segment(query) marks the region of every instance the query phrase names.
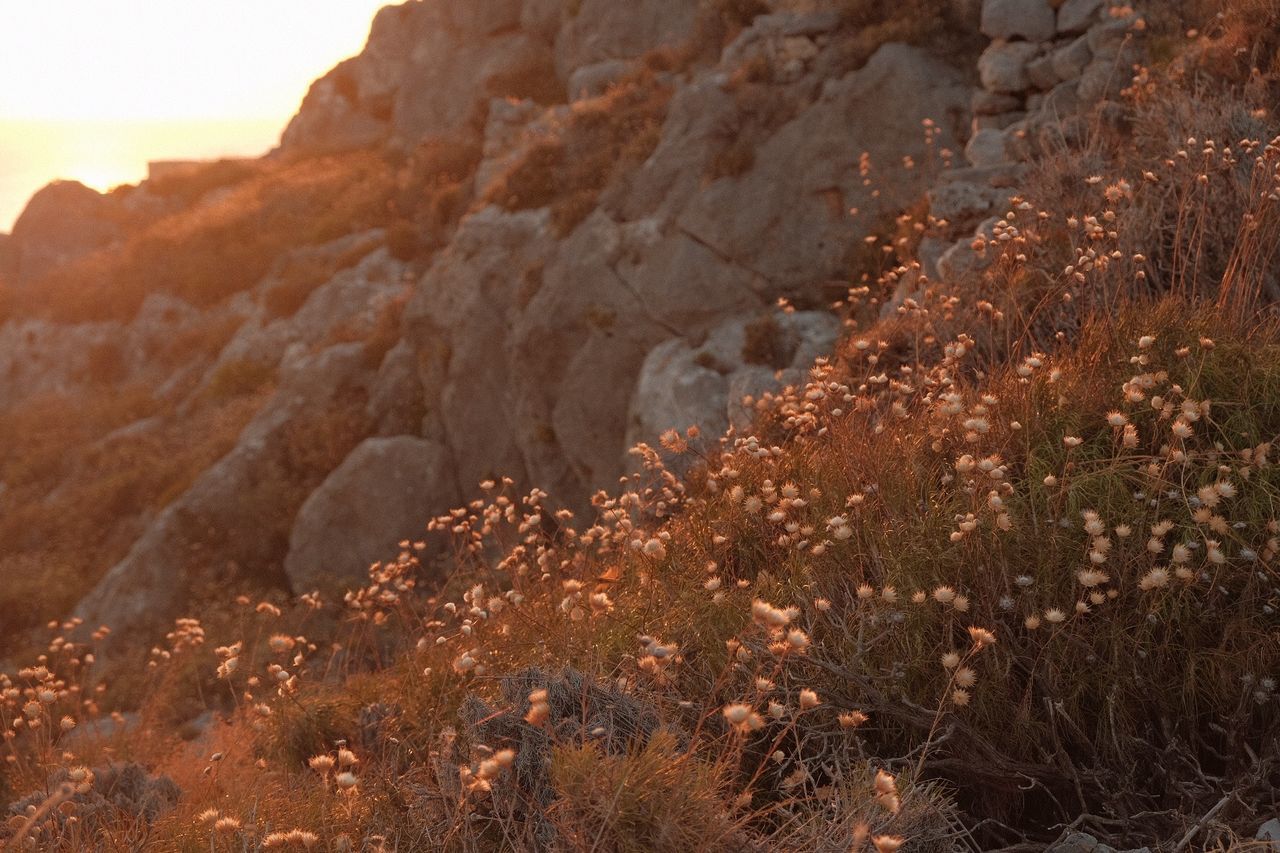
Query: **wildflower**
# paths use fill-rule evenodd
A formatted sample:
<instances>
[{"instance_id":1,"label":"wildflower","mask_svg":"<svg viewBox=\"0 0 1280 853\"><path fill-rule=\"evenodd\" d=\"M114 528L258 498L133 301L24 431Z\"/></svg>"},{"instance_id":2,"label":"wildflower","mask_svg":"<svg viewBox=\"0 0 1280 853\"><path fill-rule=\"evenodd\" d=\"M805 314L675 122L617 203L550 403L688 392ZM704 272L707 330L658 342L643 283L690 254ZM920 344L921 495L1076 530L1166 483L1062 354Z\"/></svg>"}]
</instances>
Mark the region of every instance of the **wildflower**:
<instances>
[{"instance_id":1,"label":"wildflower","mask_svg":"<svg viewBox=\"0 0 1280 853\"><path fill-rule=\"evenodd\" d=\"M877 853L895 853L902 847L905 842L904 838L900 836L882 835L877 835L872 837L872 843Z\"/></svg>"},{"instance_id":2,"label":"wildflower","mask_svg":"<svg viewBox=\"0 0 1280 853\"><path fill-rule=\"evenodd\" d=\"M896 785L896 780L893 775L883 770L878 770L874 779L874 788L878 803L888 811L896 814L900 808L900 800Z\"/></svg>"},{"instance_id":3,"label":"wildflower","mask_svg":"<svg viewBox=\"0 0 1280 853\"><path fill-rule=\"evenodd\" d=\"M662 541L656 538L651 538L644 543L642 549L642 553L657 560L663 559L666 555L666 550Z\"/></svg>"},{"instance_id":4,"label":"wildflower","mask_svg":"<svg viewBox=\"0 0 1280 853\"><path fill-rule=\"evenodd\" d=\"M933 590L932 596L936 602L943 604L951 603L956 597L956 593L954 589L948 586L939 586Z\"/></svg>"},{"instance_id":5,"label":"wildflower","mask_svg":"<svg viewBox=\"0 0 1280 853\"><path fill-rule=\"evenodd\" d=\"M359 760L353 752L345 748L338 749L338 765L341 767L351 767L359 764Z\"/></svg>"},{"instance_id":6,"label":"wildflower","mask_svg":"<svg viewBox=\"0 0 1280 853\"><path fill-rule=\"evenodd\" d=\"M841 727L847 729L859 727L869 719L867 715L857 710L839 714L838 720Z\"/></svg>"},{"instance_id":7,"label":"wildflower","mask_svg":"<svg viewBox=\"0 0 1280 853\"><path fill-rule=\"evenodd\" d=\"M1063 622L1066 618L1065 614L1062 610L1055 608L1048 608L1044 614L1044 619L1053 624L1057 624Z\"/></svg>"},{"instance_id":8,"label":"wildflower","mask_svg":"<svg viewBox=\"0 0 1280 853\"><path fill-rule=\"evenodd\" d=\"M954 704L960 707L966 706L969 704L971 697L969 692L962 688L958 688L952 691L951 697Z\"/></svg>"},{"instance_id":9,"label":"wildflower","mask_svg":"<svg viewBox=\"0 0 1280 853\"><path fill-rule=\"evenodd\" d=\"M219 818L220 812L215 808L208 808L201 812L196 818L197 822L207 824L211 823Z\"/></svg>"},{"instance_id":10,"label":"wildflower","mask_svg":"<svg viewBox=\"0 0 1280 853\"><path fill-rule=\"evenodd\" d=\"M229 816L219 818L214 824L213 828L215 832L222 834L229 834L237 831L241 828L242 824L240 820Z\"/></svg>"},{"instance_id":11,"label":"wildflower","mask_svg":"<svg viewBox=\"0 0 1280 853\"><path fill-rule=\"evenodd\" d=\"M1139 582L1139 587L1144 591L1148 591L1166 586L1169 581L1169 573L1167 569L1158 567L1151 570L1142 577Z\"/></svg>"},{"instance_id":12,"label":"wildflower","mask_svg":"<svg viewBox=\"0 0 1280 853\"><path fill-rule=\"evenodd\" d=\"M956 672L953 679L956 685L963 688L968 688L973 686L976 682L976 671L969 667L961 667Z\"/></svg>"},{"instance_id":13,"label":"wildflower","mask_svg":"<svg viewBox=\"0 0 1280 853\"><path fill-rule=\"evenodd\" d=\"M961 658L957 652L951 651L950 652L944 653L941 658L941 665L946 669L953 669L959 665Z\"/></svg>"},{"instance_id":14,"label":"wildflower","mask_svg":"<svg viewBox=\"0 0 1280 853\"><path fill-rule=\"evenodd\" d=\"M799 698L799 706L802 711L809 710L818 706L820 702L818 695L814 690L806 688L800 691Z\"/></svg>"},{"instance_id":15,"label":"wildflower","mask_svg":"<svg viewBox=\"0 0 1280 853\"><path fill-rule=\"evenodd\" d=\"M308 761L309 767L319 773L324 774L333 769L335 765L335 759L330 755L326 754L322 754L311 757Z\"/></svg>"},{"instance_id":16,"label":"wildflower","mask_svg":"<svg viewBox=\"0 0 1280 853\"><path fill-rule=\"evenodd\" d=\"M1077 572L1077 578L1080 584L1087 588L1095 587L1108 582L1110 579L1109 575L1104 572L1093 569L1083 569Z\"/></svg>"},{"instance_id":17,"label":"wildflower","mask_svg":"<svg viewBox=\"0 0 1280 853\"><path fill-rule=\"evenodd\" d=\"M353 791L358 783L357 777L351 771L345 771L337 774L334 778L336 785L341 789L347 791Z\"/></svg>"},{"instance_id":18,"label":"wildflower","mask_svg":"<svg viewBox=\"0 0 1280 853\"><path fill-rule=\"evenodd\" d=\"M763 726L763 720L750 706L739 703L726 705L721 711L729 724L740 731L757 730Z\"/></svg>"},{"instance_id":19,"label":"wildflower","mask_svg":"<svg viewBox=\"0 0 1280 853\"><path fill-rule=\"evenodd\" d=\"M271 650L276 653L284 653L292 650L296 646L296 641L292 637L281 634L276 634L269 638L268 643Z\"/></svg>"},{"instance_id":20,"label":"wildflower","mask_svg":"<svg viewBox=\"0 0 1280 853\"><path fill-rule=\"evenodd\" d=\"M1106 417L1108 424L1117 428L1125 426L1128 422L1128 417L1120 411L1111 411Z\"/></svg>"},{"instance_id":21,"label":"wildflower","mask_svg":"<svg viewBox=\"0 0 1280 853\"><path fill-rule=\"evenodd\" d=\"M531 692L529 696L530 707L524 718L531 726L542 726L549 717L550 709L547 690L539 689Z\"/></svg>"},{"instance_id":22,"label":"wildflower","mask_svg":"<svg viewBox=\"0 0 1280 853\"><path fill-rule=\"evenodd\" d=\"M969 626L968 632L976 647L982 648L988 645L994 645L996 642L996 635L987 629L976 626Z\"/></svg>"}]
</instances>

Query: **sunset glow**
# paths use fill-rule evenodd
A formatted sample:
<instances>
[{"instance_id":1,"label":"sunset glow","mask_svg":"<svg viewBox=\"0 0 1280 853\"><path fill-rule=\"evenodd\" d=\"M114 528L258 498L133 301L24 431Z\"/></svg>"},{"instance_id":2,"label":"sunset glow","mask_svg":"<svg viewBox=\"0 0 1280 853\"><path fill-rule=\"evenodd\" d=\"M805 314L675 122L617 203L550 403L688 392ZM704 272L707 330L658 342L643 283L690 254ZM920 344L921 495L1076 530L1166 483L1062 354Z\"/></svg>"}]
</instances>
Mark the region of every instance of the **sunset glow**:
<instances>
[{"instance_id":1,"label":"sunset glow","mask_svg":"<svg viewBox=\"0 0 1280 853\"><path fill-rule=\"evenodd\" d=\"M32 192L55 178L75 179L100 189L142 178L147 160L261 154L273 145L312 81L342 59L360 52L374 14L387 0L225 0L218 2L131 0L44 0L34 3L0 0L5 20L0 35L0 103L0 231L8 229Z\"/></svg>"}]
</instances>

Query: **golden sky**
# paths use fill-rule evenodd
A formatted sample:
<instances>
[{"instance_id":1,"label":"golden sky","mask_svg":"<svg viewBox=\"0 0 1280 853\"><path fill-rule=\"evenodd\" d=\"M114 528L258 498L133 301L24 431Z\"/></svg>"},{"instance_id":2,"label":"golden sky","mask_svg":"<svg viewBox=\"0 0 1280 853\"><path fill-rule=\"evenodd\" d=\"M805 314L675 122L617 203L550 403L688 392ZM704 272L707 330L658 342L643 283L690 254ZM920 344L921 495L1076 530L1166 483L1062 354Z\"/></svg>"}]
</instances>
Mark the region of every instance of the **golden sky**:
<instances>
[{"instance_id":1,"label":"golden sky","mask_svg":"<svg viewBox=\"0 0 1280 853\"><path fill-rule=\"evenodd\" d=\"M28 195L54 178L80 179L100 189L142 178L147 160L261 153L271 147L313 80L363 47L373 15L388 0L0 0L0 230L7 230Z\"/></svg>"}]
</instances>

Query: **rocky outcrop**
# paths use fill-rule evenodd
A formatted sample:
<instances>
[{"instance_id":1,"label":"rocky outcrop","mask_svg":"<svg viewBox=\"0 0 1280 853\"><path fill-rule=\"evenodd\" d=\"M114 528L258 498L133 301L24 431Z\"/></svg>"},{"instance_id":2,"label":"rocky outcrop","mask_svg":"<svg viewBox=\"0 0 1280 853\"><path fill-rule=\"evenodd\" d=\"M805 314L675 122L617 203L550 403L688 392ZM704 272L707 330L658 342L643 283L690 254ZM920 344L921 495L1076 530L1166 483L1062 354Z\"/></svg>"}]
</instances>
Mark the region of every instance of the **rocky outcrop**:
<instances>
[{"instance_id":1,"label":"rocky outcrop","mask_svg":"<svg viewBox=\"0 0 1280 853\"><path fill-rule=\"evenodd\" d=\"M16 222L5 247L5 264L12 279L18 285L33 281L56 268L111 244L123 237L126 212L118 201L74 181L59 181L46 186L33 196Z\"/></svg>"},{"instance_id":2,"label":"rocky outcrop","mask_svg":"<svg viewBox=\"0 0 1280 853\"><path fill-rule=\"evenodd\" d=\"M640 368L654 348L672 339L697 340L730 316L755 316L779 297L807 294L844 270L849 253L865 233L846 211L856 206L869 223L923 190L924 174L907 174L873 190L863 185L858 169L861 152L888 166L906 155L925 161L921 122L932 117L944 130L939 145L957 145L949 129L970 95L957 73L915 48L888 44L862 68L831 80L823 77L822 27L835 22L821 17L808 37L815 50L798 79L779 88L774 97L797 106L794 117L764 134L743 174L708 181L712 161L725 147L724 127L740 119L735 94L725 81L734 64L693 80L675 93L656 150L624 186L607 192L600 207L563 240L553 237L546 211L508 212L489 207L464 220L454 240L422 278L406 311L408 339L419 353L428 412L423 432L450 447L462 490L494 474L509 473L580 507L595 489L611 485L622 472L628 424L644 419L631 406ZM736 62L764 55L786 35L776 16L763 16L725 53ZM879 108L886 98L904 106L891 112Z\"/></svg>"},{"instance_id":3,"label":"rocky outcrop","mask_svg":"<svg viewBox=\"0 0 1280 853\"><path fill-rule=\"evenodd\" d=\"M131 323L105 322L62 324L42 319L25 319L0 325L0 407L11 407L40 394L76 394L98 385L127 381L149 385L162 397L189 368L200 371L209 365L193 363L179 365L180 370L160 355L170 340L211 324L232 321L244 310L240 305L224 305L204 312L172 296L158 293L148 295Z\"/></svg>"},{"instance_id":4,"label":"rocky outcrop","mask_svg":"<svg viewBox=\"0 0 1280 853\"><path fill-rule=\"evenodd\" d=\"M291 438L297 425L366 397L371 375L359 342L333 346L314 354L297 344L284 357L278 391L243 431L234 449L198 477L193 485L158 514L122 561L113 566L75 610L88 626L106 625L123 632L155 630L174 617L189 599L192 583L235 565L279 569L289 533L290 510L280 505L283 494L271 487L273 481L285 481L292 473Z\"/></svg>"},{"instance_id":5,"label":"rocky outcrop","mask_svg":"<svg viewBox=\"0 0 1280 853\"><path fill-rule=\"evenodd\" d=\"M385 238L378 231L284 252L260 284L215 308L238 326L209 363L191 364L177 412L216 385L219 373L251 361L280 373L276 392L227 454L157 516L77 611L89 625L111 623L121 634L177 615L194 583L230 565L298 592L361 582L371 561L393 556L397 540L416 535L427 518L459 503L483 480L506 475L579 511L628 469L627 447L696 424L712 440L726 428L750 429L752 410L742 402L803 379L805 369L834 342L839 323L821 310L778 310L778 301L821 306L832 280L847 280L866 234L891 219L935 181L936 151L964 147L972 89L963 74L920 48L887 43L866 59L852 60L841 16L828 12L781 11L757 16L712 58L683 70L642 71L636 57L656 47L676 46L695 32L694 3L650 0L624 7L611 3L498 0L464 4L419 0L380 12L365 50L318 81L282 141L288 155L375 144L406 150L450 130L475 141L483 158L467 191L481 201L539 146L559 143L575 118L619 108L609 87L628 76L660 97L647 156L613 172L570 225L547 207L476 202L416 269L371 246ZM334 412L360 423L347 456L305 477L306 494L281 496L270 513L260 503L297 456L298 423ZM294 270L332 268L324 280L299 284ZM544 105L548 79L567 104ZM949 203L965 208L972 194L961 187ZM92 333L128 338L129 324ZM11 381L14 395L36 386Z\"/></svg>"},{"instance_id":6,"label":"rocky outcrop","mask_svg":"<svg viewBox=\"0 0 1280 853\"><path fill-rule=\"evenodd\" d=\"M693 34L700 6L688 0L641 0L623 5L609 0L472 0L463 4L433 0L412 0L383 10L376 17L365 50L316 81L284 135L281 146L285 152L331 151L387 142L407 147L426 136L447 134L473 119L475 105L490 96L536 97L549 100L577 97L584 87L595 95L631 61L653 48L678 46Z\"/></svg>"},{"instance_id":7,"label":"rocky outcrop","mask_svg":"<svg viewBox=\"0 0 1280 853\"><path fill-rule=\"evenodd\" d=\"M643 362L630 407L626 446L651 441L669 428L683 432L690 426L698 426L707 440L713 442L731 426L740 431L751 427L756 412L743 401L781 389L785 384L801 385L815 359L832 351L841 326L833 315L816 312L766 312L754 317L733 318L717 325L698 346L683 338L674 338L653 349Z\"/></svg>"},{"instance_id":8,"label":"rocky outcrop","mask_svg":"<svg viewBox=\"0 0 1280 853\"><path fill-rule=\"evenodd\" d=\"M982 87L972 98L973 132L964 150L969 166L944 172L929 193L931 213L940 225L920 248L923 271L928 278L953 279L988 265L995 255L985 250L1029 166L1025 165L1047 151L1085 142L1090 114L1099 111L1131 81L1138 57L1136 18L1131 12L1115 17L1101 0L1068 0L1059 4L1044 0L984 0L981 29L993 40L978 62ZM904 280L885 312L893 310L921 285L911 278Z\"/></svg>"},{"instance_id":9,"label":"rocky outcrop","mask_svg":"<svg viewBox=\"0 0 1280 853\"><path fill-rule=\"evenodd\" d=\"M440 443L404 436L387 438L371 438L360 444L305 502L291 531L289 553L283 566L293 588L299 591L319 590L339 593L367 582L366 568L375 561L394 558L400 540L422 538L426 519L449 510L460 498L448 488L451 484L446 453Z\"/></svg>"}]
</instances>

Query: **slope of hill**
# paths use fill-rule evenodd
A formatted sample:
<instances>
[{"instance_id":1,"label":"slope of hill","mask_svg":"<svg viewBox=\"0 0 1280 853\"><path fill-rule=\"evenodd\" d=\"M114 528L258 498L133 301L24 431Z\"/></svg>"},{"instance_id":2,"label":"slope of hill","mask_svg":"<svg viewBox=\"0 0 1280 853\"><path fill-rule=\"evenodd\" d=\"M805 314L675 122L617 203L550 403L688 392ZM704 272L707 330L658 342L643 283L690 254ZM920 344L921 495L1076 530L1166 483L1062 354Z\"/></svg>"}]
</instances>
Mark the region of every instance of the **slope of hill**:
<instances>
[{"instance_id":1,"label":"slope of hill","mask_svg":"<svg viewBox=\"0 0 1280 853\"><path fill-rule=\"evenodd\" d=\"M1280 632L1273 443L1280 428L1280 342L1274 320L1280 157L1275 118L1280 10L1265 0L1133 8L1098 0L793 4L491 0L460 6L422 0L381 12L365 51L317 82L273 157L145 183L105 198L56 187L0 247L6 279L1 374L6 649L37 660L1 684L13 842L42 848L739 850L1227 848L1276 817ZM85 227L48 228L42 205L72 205Z\"/></svg>"}]
</instances>

